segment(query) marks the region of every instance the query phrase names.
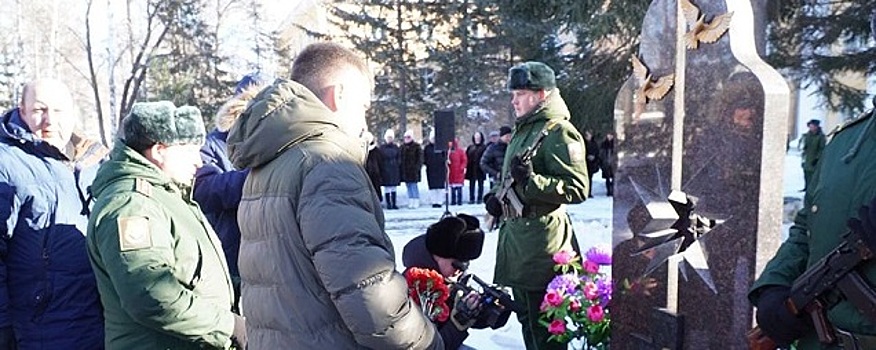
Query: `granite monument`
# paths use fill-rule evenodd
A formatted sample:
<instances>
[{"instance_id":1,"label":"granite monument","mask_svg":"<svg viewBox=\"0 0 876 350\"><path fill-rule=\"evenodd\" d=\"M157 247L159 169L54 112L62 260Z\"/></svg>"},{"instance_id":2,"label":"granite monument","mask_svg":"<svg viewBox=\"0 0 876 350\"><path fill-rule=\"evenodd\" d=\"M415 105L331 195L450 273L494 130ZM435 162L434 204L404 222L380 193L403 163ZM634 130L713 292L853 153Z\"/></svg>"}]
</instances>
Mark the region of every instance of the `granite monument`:
<instances>
[{"instance_id":1,"label":"granite monument","mask_svg":"<svg viewBox=\"0 0 876 350\"><path fill-rule=\"evenodd\" d=\"M745 333L752 327L753 310L746 297L750 285L780 243L782 211L782 174L786 119L790 111L788 83L756 54L752 6L749 0L653 0L644 20L638 63L647 69L646 80L640 74L630 79L618 93L615 112L619 163L614 204L614 263L612 272L616 285L612 308L612 349L746 349ZM672 85L658 98L656 87L662 77L672 77Z\"/></svg>"}]
</instances>

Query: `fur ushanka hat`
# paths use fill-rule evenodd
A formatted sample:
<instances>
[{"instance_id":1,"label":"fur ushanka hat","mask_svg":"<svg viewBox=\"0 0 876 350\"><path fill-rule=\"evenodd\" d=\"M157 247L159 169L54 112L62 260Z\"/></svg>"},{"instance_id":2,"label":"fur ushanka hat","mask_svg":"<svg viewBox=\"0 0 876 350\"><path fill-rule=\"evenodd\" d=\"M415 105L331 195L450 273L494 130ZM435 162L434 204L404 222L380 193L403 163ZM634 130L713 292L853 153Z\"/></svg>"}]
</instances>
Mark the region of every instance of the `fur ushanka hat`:
<instances>
[{"instance_id":1,"label":"fur ushanka hat","mask_svg":"<svg viewBox=\"0 0 876 350\"><path fill-rule=\"evenodd\" d=\"M426 233L426 248L431 254L450 259L454 259L465 262L478 258L481 254L485 237L484 231L480 229L480 224L478 219L472 216L465 214L459 214L456 216L446 216L436 223L429 226Z\"/></svg>"},{"instance_id":2,"label":"fur ushanka hat","mask_svg":"<svg viewBox=\"0 0 876 350\"><path fill-rule=\"evenodd\" d=\"M171 102L165 101L147 102L137 103L133 105L130 112L123 121L123 139L126 144L131 145L138 144L145 145L158 143L166 145L197 144L203 144L206 132L200 111L196 107L188 106L177 107Z\"/></svg>"}]
</instances>

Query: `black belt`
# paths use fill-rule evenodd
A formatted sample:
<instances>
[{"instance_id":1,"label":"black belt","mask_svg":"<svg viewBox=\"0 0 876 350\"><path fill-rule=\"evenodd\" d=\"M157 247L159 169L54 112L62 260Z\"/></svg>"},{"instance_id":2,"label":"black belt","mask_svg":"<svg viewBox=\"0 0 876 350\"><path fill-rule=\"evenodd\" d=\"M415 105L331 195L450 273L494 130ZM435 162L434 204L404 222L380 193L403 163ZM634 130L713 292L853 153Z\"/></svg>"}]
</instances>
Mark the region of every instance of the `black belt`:
<instances>
[{"instance_id":1,"label":"black belt","mask_svg":"<svg viewBox=\"0 0 876 350\"><path fill-rule=\"evenodd\" d=\"M876 336L848 332L837 328L835 333L837 337L838 343L843 349L850 350L861 350L876 349Z\"/></svg>"},{"instance_id":2,"label":"black belt","mask_svg":"<svg viewBox=\"0 0 876 350\"><path fill-rule=\"evenodd\" d=\"M548 214L555 211L561 207L558 205L542 206L534 205L525 205L522 213L522 217L533 218L537 218Z\"/></svg>"}]
</instances>

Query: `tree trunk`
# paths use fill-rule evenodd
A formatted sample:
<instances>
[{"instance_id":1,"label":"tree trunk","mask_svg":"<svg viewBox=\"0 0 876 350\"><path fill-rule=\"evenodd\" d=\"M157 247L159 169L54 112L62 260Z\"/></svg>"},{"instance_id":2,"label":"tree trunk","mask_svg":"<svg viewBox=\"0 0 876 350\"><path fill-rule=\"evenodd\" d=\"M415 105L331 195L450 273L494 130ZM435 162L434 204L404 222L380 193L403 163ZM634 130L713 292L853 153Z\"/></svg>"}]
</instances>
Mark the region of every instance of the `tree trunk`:
<instances>
[{"instance_id":1,"label":"tree trunk","mask_svg":"<svg viewBox=\"0 0 876 350\"><path fill-rule=\"evenodd\" d=\"M95 108L99 125L99 130L101 142L105 145L109 145L106 135L105 124L102 108L101 98L99 90L99 84L94 62L94 55L92 43L91 24L90 18L93 0L88 0L87 5L85 23L85 30L86 50L90 79L90 83L95 101Z\"/></svg>"},{"instance_id":2,"label":"tree trunk","mask_svg":"<svg viewBox=\"0 0 876 350\"><path fill-rule=\"evenodd\" d=\"M399 108L400 120L400 132L405 132L407 128L407 82L408 78L407 69L404 56L405 54L405 47L403 29L402 11L403 1L396 1L397 11L397 31L396 33L398 45L398 63L400 78L400 104Z\"/></svg>"}]
</instances>

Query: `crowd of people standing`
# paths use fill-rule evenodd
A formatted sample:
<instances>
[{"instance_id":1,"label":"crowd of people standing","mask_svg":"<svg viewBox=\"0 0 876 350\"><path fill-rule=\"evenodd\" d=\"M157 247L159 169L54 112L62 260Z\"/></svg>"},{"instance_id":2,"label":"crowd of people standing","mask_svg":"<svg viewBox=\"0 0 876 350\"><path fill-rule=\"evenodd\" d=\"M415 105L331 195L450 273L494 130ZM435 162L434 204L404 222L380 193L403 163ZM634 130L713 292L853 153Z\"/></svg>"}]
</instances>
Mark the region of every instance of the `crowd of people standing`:
<instances>
[{"instance_id":1,"label":"crowd of people standing","mask_svg":"<svg viewBox=\"0 0 876 350\"><path fill-rule=\"evenodd\" d=\"M433 133L423 147L409 129L397 145L394 130L387 130L380 145L368 131L365 116L371 100L371 81L367 65L357 54L335 43L314 43L305 48L293 62L291 78L271 81L258 76L246 76L217 115L215 127L208 134L199 108L163 101L135 103L122 122L120 136L109 149L74 132L72 92L60 80L42 79L25 84L19 106L0 116L0 264L0 349L248 349L314 348L445 349L444 335L417 308L396 265L394 250L384 228L383 209L398 209L397 186L406 183L409 209L418 207L422 167L431 192L451 190L450 205L463 205L465 180L469 180L468 203L482 203L501 223L496 282L515 288L514 294L530 311L519 315L528 349L545 342L531 312L545 286L525 282L515 264L525 264L542 279L554 273L541 267L558 248L569 248L574 240L564 205L582 202L589 192L581 140L556 89L553 70L535 61L512 69L508 87L515 95L517 117L517 128L503 127L486 141L478 131L467 146L454 139L444 150L436 146ZM448 274L458 276L464 263L479 256L484 234L477 219L459 214L454 221L430 229L413 263L436 264ZM531 186L542 194L524 199L532 213L525 218L496 214L495 184L513 178L518 191ZM503 252L524 240L538 216L549 216L561 226L534 228L561 242L533 251L518 261ZM540 153L534 166L521 164L518 155L539 125L550 125L552 147L565 151L549 156ZM530 69L543 79L535 83L520 80L517 74ZM448 231L471 240L471 244L448 238ZM464 333L473 324L452 326Z\"/></svg>"},{"instance_id":2,"label":"crowd of people standing","mask_svg":"<svg viewBox=\"0 0 876 350\"><path fill-rule=\"evenodd\" d=\"M487 141L481 131L473 133L467 146L463 146L459 139L452 140L446 152L434 144L434 131L423 144L417 142L411 130L406 131L402 144L395 143L394 129L386 129L382 145L371 141L366 164L366 169L376 190L382 188L385 209L398 209L397 187L404 182L407 192L407 208L414 209L420 206L419 186L424 168L432 207L443 207L446 189L448 205L454 206L466 204L482 204L485 192L499 184L505 155L513 130L510 126L501 126L498 131L490 132L490 137ZM584 133L590 192L587 197L592 198L592 179L599 172L606 183L606 196L613 196L614 174L617 168L614 134L609 131L599 143L589 130ZM468 184L468 196L464 196L464 186Z\"/></svg>"}]
</instances>

